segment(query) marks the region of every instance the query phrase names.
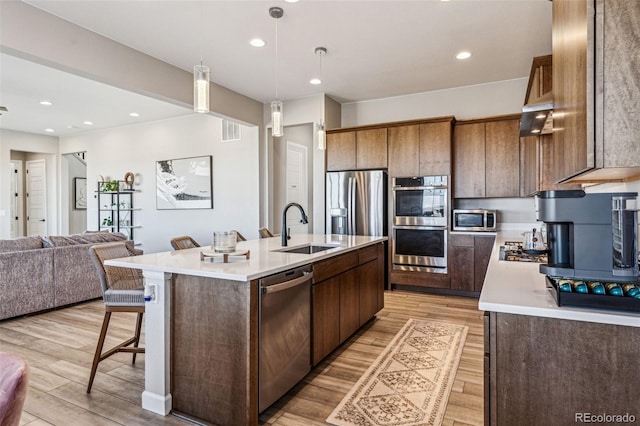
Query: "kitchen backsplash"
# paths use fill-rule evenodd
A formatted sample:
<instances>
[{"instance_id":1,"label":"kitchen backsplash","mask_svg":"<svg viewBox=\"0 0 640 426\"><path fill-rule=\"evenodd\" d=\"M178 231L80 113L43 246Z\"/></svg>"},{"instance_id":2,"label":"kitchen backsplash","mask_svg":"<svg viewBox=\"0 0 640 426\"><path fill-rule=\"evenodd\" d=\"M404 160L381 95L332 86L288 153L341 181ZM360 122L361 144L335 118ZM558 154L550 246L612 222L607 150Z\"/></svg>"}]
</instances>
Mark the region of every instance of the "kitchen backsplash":
<instances>
[{"instance_id":1,"label":"kitchen backsplash","mask_svg":"<svg viewBox=\"0 0 640 426\"><path fill-rule=\"evenodd\" d=\"M495 210L498 212L497 223L499 225L503 223L536 223L536 218L534 202L534 197L528 197L526 198L499 198L477 199L458 199L454 201L455 208L462 209L484 209Z\"/></svg>"}]
</instances>

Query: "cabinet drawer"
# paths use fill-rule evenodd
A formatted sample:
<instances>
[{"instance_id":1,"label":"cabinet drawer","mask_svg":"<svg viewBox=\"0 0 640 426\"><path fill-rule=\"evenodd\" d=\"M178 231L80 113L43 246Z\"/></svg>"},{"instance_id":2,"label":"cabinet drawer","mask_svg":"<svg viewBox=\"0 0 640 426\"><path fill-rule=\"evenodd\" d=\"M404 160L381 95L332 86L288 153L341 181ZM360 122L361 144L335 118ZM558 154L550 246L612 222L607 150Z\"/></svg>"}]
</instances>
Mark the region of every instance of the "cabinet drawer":
<instances>
[{"instance_id":1,"label":"cabinet drawer","mask_svg":"<svg viewBox=\"0 0 640 426\"><path fill-rule=\"evenodd\" d=\"M377 252L377 245L372 245L367 247L363 248L358 251L359 259L359 264L363 264L373 260L377 259L378 255Z\"/></svg>"},{"instance_id":2,"label":"cabinet drawer","mask_svg":"<svg viewBox=\"0 0 640 426\"><path fill-rule=\"evenodd\" d=\"M449 241L451 246L460 247L474 247L474 236L472 235L456 235L450 234L450 239Z\"/></svg>"},{"instance_id":3,"label":"cabinet drawer","mask_svg":"<svg viewBox=\"0 0 640 426\"><path fill-rule=\"evenodd\" d=\"M358 251L352 251L345 254L322 261L318 262L313 265L314 277L314 282L319 282L358 266L359 262L359 258Z\"/></svg>"}]
</instances>

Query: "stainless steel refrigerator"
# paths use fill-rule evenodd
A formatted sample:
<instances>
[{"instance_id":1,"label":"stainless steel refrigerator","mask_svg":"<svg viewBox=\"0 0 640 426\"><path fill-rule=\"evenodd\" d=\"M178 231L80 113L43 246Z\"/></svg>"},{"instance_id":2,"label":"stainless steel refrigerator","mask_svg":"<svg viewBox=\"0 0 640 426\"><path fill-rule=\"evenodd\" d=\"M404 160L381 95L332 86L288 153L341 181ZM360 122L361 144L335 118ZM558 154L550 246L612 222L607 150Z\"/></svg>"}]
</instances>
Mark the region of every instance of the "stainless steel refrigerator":
<instances>
[{"instance_id":1,"label":"stainless steel refrigerator","mask_svg":"<svg viewBox=\"0 0 640 426\"><path fill-rule=\"evenodd\" d=\"M328 172L326 190L326 225L327 233L332 234L377 236L387 236L386 206L387 194L387 174L381 170L366 171Z\"/></svg>"}]
</instances>

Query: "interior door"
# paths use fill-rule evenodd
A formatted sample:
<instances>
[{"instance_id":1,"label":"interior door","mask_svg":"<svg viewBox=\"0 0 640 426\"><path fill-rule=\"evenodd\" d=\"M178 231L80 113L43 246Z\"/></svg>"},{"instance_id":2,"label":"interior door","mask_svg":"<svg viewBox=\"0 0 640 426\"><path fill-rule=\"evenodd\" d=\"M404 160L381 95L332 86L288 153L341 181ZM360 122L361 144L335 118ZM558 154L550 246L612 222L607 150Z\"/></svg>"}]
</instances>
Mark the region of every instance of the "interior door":
<instances>
[{"instance_id":1,"label":"interior door","mask_svg":"<svg viewBox=\"0 0 640 426\"><path fill-rule=\"evenodd\" d=\"M44 160L26 161L27 177L27 235L47 235L47 224L46 219L47 215L46 202L46 169Z\"/></svg>"},{"instance_id":2,"label":"interior door","mask_svg":"<svg viewBox=\"0 0 640 426\"><path fill-rule=\"evenodd\" d=\"M304 208L309 218L311 213L309 210L308 201L307 155L307 148L302 145L287 141L286 168L286 203L296 202ZM293 234L308 233L310 224L303 224L300 222L301 216L297 208L287 210L287 224L291 231L290 235Z\"/></svg>"},{"instance_id":3,"label":"interior door","mask_svg":"<svg viewBox=\"0 0 640 426\"><path fill-rule=\"evenodd\" d=\"M23 199L24 195L23 190L23 183L22 160L12 160L9 164L11 200L10 203L10 236L13 238L22 236L24 232L24 206Z\"/></svg>"}]
</instances>

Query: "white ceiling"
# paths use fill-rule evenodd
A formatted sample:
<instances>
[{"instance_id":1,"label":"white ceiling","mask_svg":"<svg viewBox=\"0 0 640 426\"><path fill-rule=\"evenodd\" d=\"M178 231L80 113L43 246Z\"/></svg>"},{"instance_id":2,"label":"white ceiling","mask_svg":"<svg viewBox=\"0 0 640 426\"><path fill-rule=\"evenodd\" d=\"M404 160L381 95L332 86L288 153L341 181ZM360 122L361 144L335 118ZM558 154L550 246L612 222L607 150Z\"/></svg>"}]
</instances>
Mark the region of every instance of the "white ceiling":
<instances>
[{"instance_id":1,"label":"white ceiling","mask_svg":"<svg viewBox=\"0 0 640 426\"><path fill-rule=\"evenodd\" d=\"M29 0L34 6L190 72L201 56L212 70L211 81L262 102L274 100L276 89L275 21L267 12L272 5L284 8L284 17L278 20L278 98L285 100L325 93L340 102L353 102L524 77L529 75L532 57L549 54L551 50L551 2L547 0L405 0L383 1L348 0L301 0L294 4L281 1L208 0L120 1L86 0ZM72 79L60 85L53 76L42 82L44 91L47 81L58 87L56 105L82 105L77 112L70 111L65 126L87 120L107 122L112 115L125 113L121 106L145 101L144 97L104 86L99 98L88 99L86 88L76 91ZM33 79L27 84L8 89L6 76L20 79L23 74L18 60L3 55L1 65L0 104L10 107L9 113L0 117L2 127L10 129L9 115L18 114L8 101L20 96L20 91L34 89ZM309 79L319 73L319 58L313 53L317 46L327 47L328 52L322 59L322 86L309 85ZM156 119L189 112L181 108L148 99L162 111ZM89 105L105 103L104 111L96 111L96 118L80 117L79 112L88 112ZM253 37L264 38L268 45L255 49L247 43ZM472 57L464 61L455 60L455 55L462 50L471 51ZM32 68L37 80L43 80L47 70ZM28 113L38 115L35 107L31 106ZM118 100L120 96L128 96L126 103ZM38 126L52 127L38 121ZM99 84L85 80L82 84ZM19 126L28 126L25 119Z\"/></svg>"}]
</instances>

